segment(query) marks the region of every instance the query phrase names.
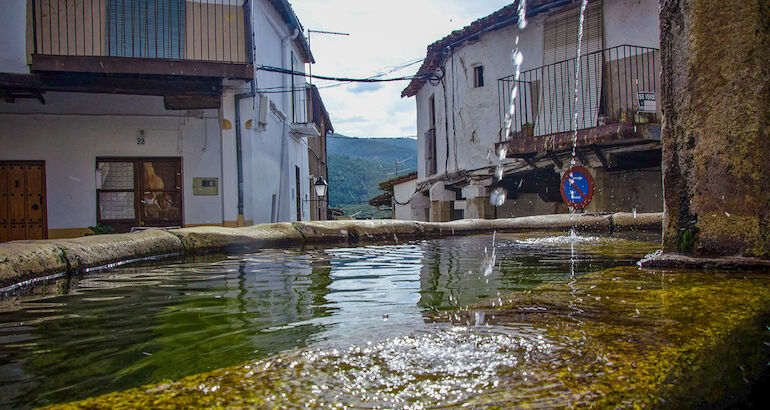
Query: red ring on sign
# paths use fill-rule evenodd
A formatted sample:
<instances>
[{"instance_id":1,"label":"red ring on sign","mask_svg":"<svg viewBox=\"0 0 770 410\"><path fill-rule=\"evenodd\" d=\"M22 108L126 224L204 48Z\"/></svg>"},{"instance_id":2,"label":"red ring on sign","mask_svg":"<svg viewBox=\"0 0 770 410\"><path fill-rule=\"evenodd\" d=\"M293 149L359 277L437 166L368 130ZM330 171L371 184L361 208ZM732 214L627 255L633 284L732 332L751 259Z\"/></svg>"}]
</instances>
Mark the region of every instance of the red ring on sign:
<instances>
[{"instance_id":1,"label":"red ring on sign","mask_svg":"<svg viewBox=\"0 0 770 410\"><path fill-rule=\"evenodd\" d=\"M581 209L587 206L591 202L594 192L594 182L590 173L585 167L576 166L567 170L562 176L560 184L560 191L563 201L570 207L574 209ZM586 178L588 185L588 190L583 201L577 203L570 200L567 196L565 191L564 184L570 173L578 173L582 175Z\"/></svg>"}]
</instances>

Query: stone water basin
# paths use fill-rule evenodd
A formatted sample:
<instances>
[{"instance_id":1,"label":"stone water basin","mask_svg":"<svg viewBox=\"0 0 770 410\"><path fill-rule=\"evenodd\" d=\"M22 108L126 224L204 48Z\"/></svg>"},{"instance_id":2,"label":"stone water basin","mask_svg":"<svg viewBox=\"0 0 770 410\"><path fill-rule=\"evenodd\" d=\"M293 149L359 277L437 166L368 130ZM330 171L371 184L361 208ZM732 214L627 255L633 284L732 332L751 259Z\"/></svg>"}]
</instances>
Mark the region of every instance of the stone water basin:
<instances>
[{"instance_id":1,"label":"stone water basin","mask_svg":"<svg viewBox=\"0 0 770 410\"><path fill-rule=\"evenodd\" d=\"M496 234L494 263L489 271L493 237L484 235L361 247L258 251L249 255L223 255L119 268L72 279L68 284L56 282L3 301L0 316L0 405L19 407L62 405L68 407L263 407L427 407L460 405L553 407L566 406L676 407L697 405L722 406L748 399L768 361L767 344L770 304L770 276L749 272L639 270L634 261L658 248L657 238L577 237L561 234Z\"/></svg>"}]
</instances>

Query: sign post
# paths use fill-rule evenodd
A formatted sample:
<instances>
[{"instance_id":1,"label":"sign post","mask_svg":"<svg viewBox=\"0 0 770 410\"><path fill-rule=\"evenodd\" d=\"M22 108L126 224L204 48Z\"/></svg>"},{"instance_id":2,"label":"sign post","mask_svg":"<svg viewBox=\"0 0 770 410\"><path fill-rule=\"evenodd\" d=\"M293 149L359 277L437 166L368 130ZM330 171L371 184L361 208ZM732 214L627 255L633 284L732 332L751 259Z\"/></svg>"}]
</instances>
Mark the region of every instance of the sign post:
<instances>
[{"instance_id":1,"label":"sign post","mask_svg":"<svg viewBox=\"0 0 770 410\"><path fill-rule=\"evenodd\" d=\"M581 209L587 206L590 202L593 196L594 190L594 182L588 170L582 167L576 166L567 170L562 177L560 186L560 190L563 201L572 209Z\"/></svg>"}]
</instances>

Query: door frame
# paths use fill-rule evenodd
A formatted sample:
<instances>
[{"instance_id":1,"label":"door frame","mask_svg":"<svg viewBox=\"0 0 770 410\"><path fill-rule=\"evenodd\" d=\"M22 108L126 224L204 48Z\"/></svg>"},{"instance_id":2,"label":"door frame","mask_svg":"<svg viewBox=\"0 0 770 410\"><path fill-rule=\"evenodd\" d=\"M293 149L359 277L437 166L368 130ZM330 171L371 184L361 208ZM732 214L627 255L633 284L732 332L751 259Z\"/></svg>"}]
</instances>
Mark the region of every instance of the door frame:
<instances>
[{"instance_id":1,"label":"door frame","mask_svg":"<svg viewBox=\"0 0 770 410\"><path fill-rule=\"evenodd\" d=\"M184 196L185 192L184 187L184 168L183 157L179 156L150 156L146 157L140 156L106 156L102 157L96 157L94 161L94 172L98 169L98 162L130 162L134 164L134 184L133 188L134 196L134 206L135 220L102 220L99 209L100 204L98 192L100 190L95 190L96 216L96 224L116 225L121 228L133 223L143 223L141 216L141 208L140 204L142 187L140 186L141 178L138 173L143 171L138 167L142 161L178 161L180 174L179 178L180 182L180 226L184 228ZM164 225L148 225L142 224L141 227L162 226Z\"/></svg>"},{"instance_id":2,"label":"door frame","mask_svg":"<svg viewBox=\"0 0 770 410\"><path fill-rule=\"evenodd\" d=\"M6 166L11 165L40 165L42 169L41 172L41 190L43 194L42 206L43 224L43 239L48 239L48 232L47 201L48 197L47 190L47 186L46 165L45 160L0 160L0 165ZM12 223L8 222L9 226Z\"/></svg>"}]
</instances>

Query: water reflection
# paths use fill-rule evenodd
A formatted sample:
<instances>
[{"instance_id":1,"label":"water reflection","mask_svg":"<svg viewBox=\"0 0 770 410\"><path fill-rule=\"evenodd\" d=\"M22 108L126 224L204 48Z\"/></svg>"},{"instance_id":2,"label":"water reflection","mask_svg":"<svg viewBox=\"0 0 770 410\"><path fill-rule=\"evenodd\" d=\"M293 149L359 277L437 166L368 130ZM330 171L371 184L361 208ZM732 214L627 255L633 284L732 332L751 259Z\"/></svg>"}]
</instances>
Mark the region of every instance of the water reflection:
<instances>
[{"instance_id":1,"label":"water reflection","mask_svg":"<svg viewBox=\"0 0 770 410\"><path fill-rule=\"evenodd\" d=\"M534 243L515 235L498 235L497 262L487 277L482 271L483 248L491 246L492 236L460 237L395 245L303 250L264 250L247 255L221 256L166 262L161 266L132 266L51 282L22 295L0 301L0 406L25 407L63 402L216 369L315 343L360 340L374 340L409 335L418 339L404 339L407 347L421 342L419 334L436 326L430 318L434 313L479 302L570 276L569 247L559 243ZM620 264L630 265L658 245L633 242L623 251L623 242L613 239L606 244L613 252L585 255L575 263L578 274ZM486 324L490 317L469 324Z\"/></svg>"}]
</instances>

